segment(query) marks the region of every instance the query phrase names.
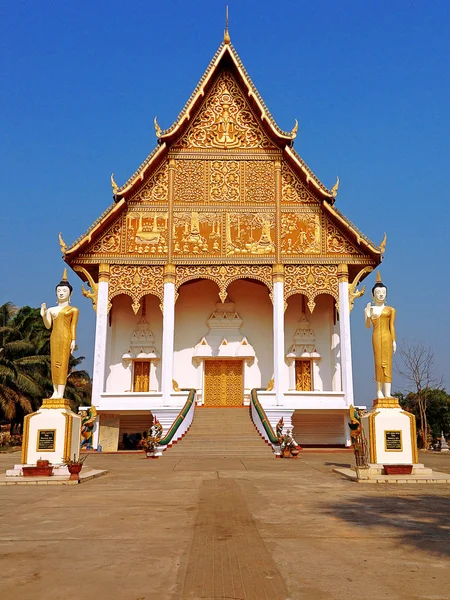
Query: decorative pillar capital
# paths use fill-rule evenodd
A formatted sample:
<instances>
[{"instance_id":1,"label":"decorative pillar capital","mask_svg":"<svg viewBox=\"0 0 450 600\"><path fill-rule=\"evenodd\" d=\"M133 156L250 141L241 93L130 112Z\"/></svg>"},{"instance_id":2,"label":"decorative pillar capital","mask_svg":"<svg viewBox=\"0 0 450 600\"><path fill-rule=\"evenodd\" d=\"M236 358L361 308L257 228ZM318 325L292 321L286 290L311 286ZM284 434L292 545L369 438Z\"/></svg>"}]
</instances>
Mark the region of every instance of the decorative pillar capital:
<instances>
[{"instance_id":1,"label":"decorative pillar capital","mask_svg":"<svg viewBox=\"0 0 450 600\"><path fill-rule=\"evenodd\" d=\"M274 264L272 267L272 279L274 283L279 282L283 282L284 280L284 265L282 264Z\"/></svg>"},{"instance_id":2,"label":"decorative pillar capital","mask_svg":"<svg viewBox=\"0 0 450 600\"><path fill-rule=\"evenodd\" d=\"M164 266L164 283L171 283L175 284L176 274L176 270L175 265L169 263L165 265Z\"/></svg>"},{"instance_id":3,"label":"decorative pillar capital","mask_svg":"<svg viewBox=\"0 0 450 600\"><path fill-rule=\"evenodd\" d=\"M346 264L339 264L338 266L337 273L338 279L340 283L343 282L348 282L349 273L348 272L348 265Z\"/></svg>"},{"instance_id":4,"label":"decorative pillar capital","mask_svg":"<svg viewBox=\"0 0 450 600\"><path fill-rule=\"evenodd\" d=\"M274 162L274 166L276 170L281 170L281 161L279 160L275 160Z\"/></svg>"},{"instance_id":5,"label":"decorative pillar capital","mask_svg":"<svg viewBox=\"0 0 450 600\"><path fill-rule=\"evenodd\" d=\"M110 276L110 265L105 263L100 263L99 266L99 274L98 281L101 282L109 282Z\"/></svg>"}]
</instances>

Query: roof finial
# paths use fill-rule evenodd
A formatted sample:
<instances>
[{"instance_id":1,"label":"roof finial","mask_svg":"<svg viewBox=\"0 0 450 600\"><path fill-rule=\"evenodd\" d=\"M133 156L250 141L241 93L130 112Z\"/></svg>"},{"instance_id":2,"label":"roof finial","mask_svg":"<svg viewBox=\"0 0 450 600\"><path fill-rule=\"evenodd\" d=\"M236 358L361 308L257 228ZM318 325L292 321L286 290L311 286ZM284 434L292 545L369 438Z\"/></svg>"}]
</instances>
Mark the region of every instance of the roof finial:
<instances>
[{"instance_id":1,"label":"roof finial","mask_svg":"<svg viewBox=\"0 0 450 600\"><path fill-rule=\"evenodd\" d=\"M336 182L331 191L332 193L333 198L336 198L338 191L340 181L338 176Z\"/></svg>"},{"instance_id":2,"label":"roof finial","mask_svg":"<svg viewBox=\"0 0 450 600\"><path fill-rule=\"evenodd\" d=\"M225 28L223 41L225 44L229 44L231 40L230 38L229 31L229 27L228 8L228 4L226 7L226 28Z\"/></svg>"}]
</instances>

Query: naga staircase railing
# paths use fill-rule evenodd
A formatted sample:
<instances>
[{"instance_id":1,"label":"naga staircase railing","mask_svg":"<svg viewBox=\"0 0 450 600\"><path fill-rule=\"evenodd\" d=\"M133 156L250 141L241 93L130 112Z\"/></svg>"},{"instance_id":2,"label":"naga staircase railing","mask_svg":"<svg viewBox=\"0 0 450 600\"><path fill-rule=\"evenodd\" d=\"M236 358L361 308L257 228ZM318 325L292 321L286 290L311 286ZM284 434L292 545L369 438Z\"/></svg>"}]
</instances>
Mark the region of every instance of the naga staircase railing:
<instances>
[{"instance_id":1,"label":"naga staircase railing","mask_svg":"<svg viewBox=\"0 0 450 600\"><path fill-rule=\"evenodd\" d=\"M176 440L180 438L189 428L192 422L194 414L196 389L183 389L180 391L187 391L189 392L187 400L181 411L164 437L159 440L158 445L161 450L165 449L175 437Z\"/></svg>"},{"instance_id":2,"label":"naga staircase railing","mask_svg":"<svg viewBox=\"0 0 450 600\"><path fill-rule=\"evenodd\" d=\"M280 442L277 437L270 423L264 410L259 401L257 394L258 391L262 391L264 390L255 388L251 390L250 404L252 420L261 436L271 444L273 449L277 453L279 453L279 446Z\"/></svg>"}]
</instances>

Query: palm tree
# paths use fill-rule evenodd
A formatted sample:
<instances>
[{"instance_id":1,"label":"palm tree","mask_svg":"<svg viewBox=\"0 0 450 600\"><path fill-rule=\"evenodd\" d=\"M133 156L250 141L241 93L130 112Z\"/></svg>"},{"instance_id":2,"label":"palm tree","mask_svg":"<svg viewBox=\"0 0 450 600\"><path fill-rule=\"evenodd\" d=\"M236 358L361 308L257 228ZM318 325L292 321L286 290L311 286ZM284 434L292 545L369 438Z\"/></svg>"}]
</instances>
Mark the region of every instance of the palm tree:
<instances>
[{"instance_id":1,"label":"palm tree","mask_svg":"<svg viewBox=\"0 0 450 600\"><path fill-rule=\"evenodd\" d=\"M41 406L42 399L49 396L53 389L51 378L50 351L50 331L45 328L38 309L26 306L19 309L9 302L0 307L0 418L11 422L11 432L23 419L24 415ZM69 375L66 388L67 396L75 410L81 404L90 404L91 379L88 373L76 369L84 357L76 358L72 356L69 365Z\"/></svg>"}]
</instances>

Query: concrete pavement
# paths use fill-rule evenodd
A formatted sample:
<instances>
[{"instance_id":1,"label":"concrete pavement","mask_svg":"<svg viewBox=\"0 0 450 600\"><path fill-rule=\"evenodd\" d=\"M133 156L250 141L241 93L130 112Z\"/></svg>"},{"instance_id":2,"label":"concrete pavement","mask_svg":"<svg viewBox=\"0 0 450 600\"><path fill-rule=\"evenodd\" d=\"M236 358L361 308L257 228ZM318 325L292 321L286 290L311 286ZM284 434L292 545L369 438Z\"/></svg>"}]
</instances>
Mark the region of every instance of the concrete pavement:
<instances>
[{"instance_id":1,"label":"concrete pavement","mask_svg":"<svg viewBox=\"0 0 450 600\"><path fill-rule=\"evenodd\" d=\"M184 600L191 599L293 600L402 599L450 599L448 572L450 549L450 485L364 486L341 479L331 468L353 462L351 453L303 453L299 460L247 459L182 459L165 456L158 460L147 460L141 455L89 455L88 462L92 468L108 468L108 475L79 486L0 486L0 596L10 600L67 600L88 596L97 600ZM432 468L450 473L450 456L422 454L419 460ZM4 471L20 460L20 454L0 454L0 469Z\"/></svg>"}]
</instances>

